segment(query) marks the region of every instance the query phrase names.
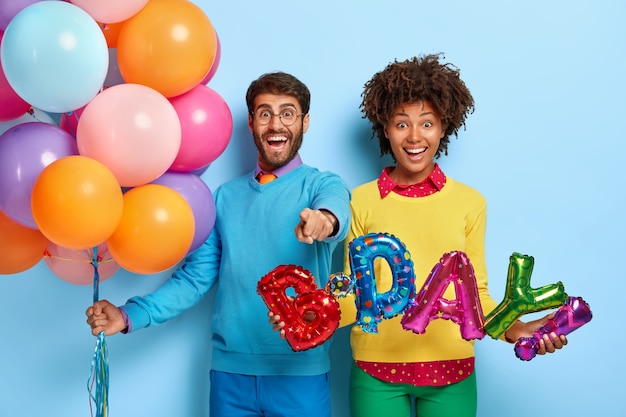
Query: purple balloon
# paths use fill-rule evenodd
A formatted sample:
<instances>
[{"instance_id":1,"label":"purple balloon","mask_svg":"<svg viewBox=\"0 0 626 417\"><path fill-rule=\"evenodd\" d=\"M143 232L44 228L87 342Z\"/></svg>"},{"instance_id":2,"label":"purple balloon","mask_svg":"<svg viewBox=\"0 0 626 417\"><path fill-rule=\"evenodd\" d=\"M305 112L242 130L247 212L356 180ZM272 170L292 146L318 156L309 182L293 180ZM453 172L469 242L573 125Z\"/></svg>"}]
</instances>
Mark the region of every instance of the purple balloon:
<instances>
[{"instance_id":1,"label":"purple balloon","mask_svg":"<svg viewBox=\"0 0 626 417\"><path fill-rule=\"evenodd\" d=\"M196 169L191 171L188 172L199 177L201 177L204 173L209 168L210 164L207 165Z\"/></svg>"},{"instance_id":2,"label":"purple balloon","mask_svg":"<svg viewBox=\"0 0 626 417\"><path fill-rule=\"evenodd\" d=\"M151 183L163 185L173 189L183 196L189 205L193 213L195 222L195 231L193 240L188 253L192 252L202 245L202 244L209 236L214 226L215 220L215 205L212 193L204 181L198 176L190 173L167 171Z\"/></svg>"},{"instance_id":3,"label":"purple balloon","mask_svg":"<svg viewBox=\"0 0 626 417\"><path fill-rule=\"evenodd\" d=\"M28 6L40 1L42 0L11 0L9 1L0 1L0 30L6 29L11 20L22 10Z\"/></svg>"},{"instance_id":4,"label":"purple balloon","mask_svg":"<svg viewBox=\"0 0 626 417\"><path fill-rule=\"evenodd\" d=\"M554 332L558 335L566 335L572 332L587 323L592 319L592 313L588 304L582 297L568 297L567 302L555 312L554 317L550 319L541 327L533 333L532 337L521 337L516 343L514 349L516 356L520 359L526 361L532 360L536 355L540 347L539 342L544 334L549 334Z\"/></svg>"},{"instance_id":5,"label":"purple balloon","mask_svg":"<svg viewBox=\"0 0 626 417\"><path fill-rule=\"evenodd\" d=\"M41 122L29 122L19 124L10 128L0 136L0 209L12 220L24 226L34 229L38 228L33 217L30 203L33 186L40 173L51 163L63 157L78 154L76 142L69 133L52 124Z\"/></svg>"}]
</instances>

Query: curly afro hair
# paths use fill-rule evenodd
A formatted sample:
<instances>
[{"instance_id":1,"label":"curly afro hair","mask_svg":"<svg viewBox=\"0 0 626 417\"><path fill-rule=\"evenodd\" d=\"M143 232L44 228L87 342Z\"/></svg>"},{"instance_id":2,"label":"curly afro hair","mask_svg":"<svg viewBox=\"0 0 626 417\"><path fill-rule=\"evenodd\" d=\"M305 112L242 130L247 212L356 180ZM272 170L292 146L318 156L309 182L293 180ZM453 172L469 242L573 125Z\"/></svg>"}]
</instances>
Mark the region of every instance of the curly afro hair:
<instances>
[{"instance_id":1,"label":"curly afro hair","mask_svg":"<svg viewBox=\"0 0 626 417\"><path fill-rule=\"evenodd\" d=\"M441 140L435 158L441 157L441 153L447 155L450 135L458 136L458 130L465 125L465 118L474 111L474 99L465 84L460 78L458 69L450 63L441 63L439 59L446 59L440 54L432 54L419 57L414 57L401 62L396 60L388 65L384 70L377 73L365 83L360 107L364 117L372 123L372 138L377 136L379 140L381 155L389 154L393 156L390 144L384 133L384 127L398 105L423 101L429 102L440 116L445 127L445 135Z\"/></svg>"}]
</instances>

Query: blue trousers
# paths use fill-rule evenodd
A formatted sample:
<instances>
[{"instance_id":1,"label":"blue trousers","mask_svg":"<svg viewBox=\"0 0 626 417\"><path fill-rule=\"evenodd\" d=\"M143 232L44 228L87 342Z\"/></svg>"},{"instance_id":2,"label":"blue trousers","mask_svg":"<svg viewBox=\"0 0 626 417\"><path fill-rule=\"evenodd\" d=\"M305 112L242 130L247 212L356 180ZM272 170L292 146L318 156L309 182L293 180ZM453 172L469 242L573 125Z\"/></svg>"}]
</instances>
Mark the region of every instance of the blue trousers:
<instances>
[{"instance_id":1,"label":"blue trousers","mask_svg":"<svg viewBox=\"0 0 626 417\"><path fill-rule=\"evenodd\" d=\"M212 370L210 374L210 417L331 417L329 374L325 374L314 376L256 376L226 373Z\"/></svg>"}]
</instances>

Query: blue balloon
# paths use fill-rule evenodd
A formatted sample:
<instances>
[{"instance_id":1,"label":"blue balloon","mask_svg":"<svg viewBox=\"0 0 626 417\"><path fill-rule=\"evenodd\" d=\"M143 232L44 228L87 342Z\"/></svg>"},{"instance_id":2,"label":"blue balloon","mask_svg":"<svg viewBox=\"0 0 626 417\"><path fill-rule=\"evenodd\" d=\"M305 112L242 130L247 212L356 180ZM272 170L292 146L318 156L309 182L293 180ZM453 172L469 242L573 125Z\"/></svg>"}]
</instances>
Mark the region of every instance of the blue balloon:
<instances>
[{"instance_id":1,"label":"blue balloon","mask_svg":"<svg viewBox=\"0 0 626 417\"><path fill-rule=\"evenodd\" d=\"M0 52L0 60L7 80L13 89L24 101L42 110L57 113L63 113L75 110L87 104L102 89L108 69L108 47L104 35L97 22L82 9L70 3L59 1L44 1L30 5L19 12L10 22L5 31Z\"/></svg>"},{"instance_id":2,"label":"blue balloon","mask_svg":"<svg viewBox=\"0 0 626 417\"><path fill-rule=\"evenodd\" d=\"M349 244L349 249L351 272L351 277L354 282L355 288L357 311L357 324L361 326L363 331L371 333L378 333L378 324L384 319L392 318L406 310L415 296L415 278L413 264L411 257L404 243L396 237L388 233L371 233L366 235L354 238ZM384 293L378 293L374 270L374 259L381 256L389 264L392 274L392 287Z\"/></svg>"}]
</instances>

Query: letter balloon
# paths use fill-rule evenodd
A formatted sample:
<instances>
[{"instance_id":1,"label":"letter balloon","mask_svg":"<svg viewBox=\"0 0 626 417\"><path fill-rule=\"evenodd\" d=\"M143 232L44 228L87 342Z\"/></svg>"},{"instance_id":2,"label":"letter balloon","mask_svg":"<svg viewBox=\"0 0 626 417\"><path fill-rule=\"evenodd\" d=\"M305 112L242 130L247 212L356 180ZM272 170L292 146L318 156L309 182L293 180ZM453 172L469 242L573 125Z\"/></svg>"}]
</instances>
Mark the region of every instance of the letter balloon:
<instances>
[{"instance_id":1,"label":"letter balloon","mask_svg":"<svg viewBox=\"0 0 626 417\"><path fill-rule=\"evenodd\" d=\"M315 279L311 272L299 266L293 265L282 265L275 268L258 281L257 291L270 311L279 315L284 323L285 338L294 352L305 350L321 345L330 338L339 325L340 317L339 304L332 295L322 289L318 289L315 283ZM293 288L297 295L294 300L286 295L286 288Z\"/></svg>"},{"instance_id":2,"label":"letter balloon","mask_svg":"<svg viewBox=\"0 0 626 417\"><path fill-rule=\"evenodd\" d=\"M455 251L443 255L439 262L435 265L413 303L405 313L401 321L403 328L418 334L423 334L429 322L438 318L451 320L455 323L459 324L462 337L467 340L484 338L482 307L480 303L473 267L467 255L463 252ZM456 299L450 300L443 298L444 293L451 283L454 287Z\"/></svg>"},{"instance_id":3,"label":"letter balloon","mask_svg":"<svg viewBox=\"0 0 626 417\"><path fill-rule=\"evenodd\" d=\"M384 319L388 319L404 312L415 295L415 279L411 257L404 244L393 235L385 233L371 233L352 240L349 244L351 274L355 283L356 304L358 309L357 322L365 332L378 333L378 324ZM392 273L392 281L391 288L386 292L378 294L374 273L374 259L380 257L388 262Z\"/></svg>"},{"instance_id":4,"label":"letter balloon","mask_svg":"<svg viewBox=\"0 0 626 417\"><path fill-rule=\"evenodd\" d=\"M559 282L538 288L531 288L530 283L534 261L532 256L513 253L510 258L505 295L500 304L485 317L484 324L485 331L494 339L498 338L515 323L515 321L525 314L557 307L565 303L567 297L563 284Z\"/></svg>"},{"instance_id":5,"label":"letter balloon","mask_svg":"<svg viewBox=\"0 0 626 417\"><path fill-rule=\"evenodd\" d=\"M566 335L572 332L587 323L592 319L592 314L589 305L580 297L568 297L567 302L557 310L553 318L547 321L541 328L534 332L532 337L521 337L516 343L514 349L516 356L520 359L526 361L532 360L536 355L540 346L539 342L544 334L548 334L554 332L558 335Z\"/></svg>"}]
</instances>

